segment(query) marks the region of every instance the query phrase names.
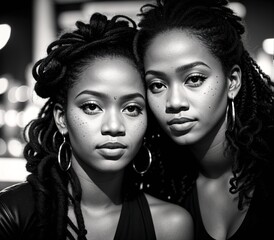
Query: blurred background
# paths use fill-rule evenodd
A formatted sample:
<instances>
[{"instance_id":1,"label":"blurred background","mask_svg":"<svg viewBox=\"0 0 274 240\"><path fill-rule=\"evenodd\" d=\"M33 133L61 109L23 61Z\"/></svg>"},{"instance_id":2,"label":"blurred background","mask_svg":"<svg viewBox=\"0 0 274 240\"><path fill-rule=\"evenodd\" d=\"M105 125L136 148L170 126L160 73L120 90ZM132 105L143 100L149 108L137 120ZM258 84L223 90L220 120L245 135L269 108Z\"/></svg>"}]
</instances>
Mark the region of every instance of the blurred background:
<instances>
[{"instance_id":1,"label":"blurred background","mask_svg":"<svg viewBox=\"0 0 274 240\"><path fill-rule=\"evenodd\" d=\"M0 9L0 190L5 187L24 180L28 173L25 169L25 161L23 157L24 142L22 132L24 127L29 121L37 116L38 112L44 101L35 95L32 90L34 82L31 72L32 65L39 59L45 56L48 44L52 41L63 31L68 28L73 28L76 20L88 21L91 14L97 11L104 13L109 16L116 14L126 14L138 22L137 14L140 8L143 4L153 2L153 0L141 1L134 0L122 1L61 0L26 0L22 1L8 0ZM237 14L243 18L247 29L244 40L247 48L253 57L274 82L274 63L273 59L274 51L274 0L259 1L253 0L242 0L240 1L231 1L230 6Z\"/></svg>"}]
</instances>

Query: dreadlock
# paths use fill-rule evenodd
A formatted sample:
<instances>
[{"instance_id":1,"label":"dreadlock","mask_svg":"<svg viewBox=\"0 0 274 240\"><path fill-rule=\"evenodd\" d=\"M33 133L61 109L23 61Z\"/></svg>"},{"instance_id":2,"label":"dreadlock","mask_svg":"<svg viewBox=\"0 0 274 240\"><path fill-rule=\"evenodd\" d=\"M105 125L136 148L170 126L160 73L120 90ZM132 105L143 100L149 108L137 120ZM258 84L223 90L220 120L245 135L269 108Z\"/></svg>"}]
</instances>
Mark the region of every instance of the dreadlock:
<instances>
[{"instance_id":1,"label":"dreadlock","mask_svg":"<svg viewBox=\"0 0 274 240\"><path fill-rule=\"evenodd\" d=\"M83 216L80 205L81 197L81 188L79 180L72 168L65 172L60 169L57 161L58 149L62 142L62 138L61 134L56 134L57 130L54 119L53 113L53 109L56 103L66 106L68 89L74 85L81 73L94 58L105 56L122 56L127 58L135 67L139 67L134 59L132 47L132 43L137 27L134 21L127 17L118 15L108 20L106 16L96 13L91 16L89 23L84 23L80 21L76 21L76 29L71 32L62 33L58 39L50 44L47 49L47 56L36 62L33 68L33 75L36 81L35 88L37 95L43 98L48 99L40 111L37 118L30 122L24 130L24 137L27 143L24 149L24 155L27 161L26 168L31 173L27 178L34 191L39 232L37 239L54 239L59 240L69 238L74 239L67 229L68 222L78 235L77 240L85 239L86 232ZM72 222L67 216L69 203L73 206L78 227L72 226ZM72 194L68 190L68 184L71 184Z\"/></svg>"},{"instance_id":2,"label":"dreadlock","mask_svg":"<svg viewBox=\"0 0 274 240\"><path fill-rule=\"evenodd\" d=\"M245 27L241 22L241 18L235 15L231 9L227 7L228 1L224 0L186 0L182 1L164 0L157 0L155 5L151 4L144 5L141 9L141 20L139 24L140 30L137 34L135 40L135 54L138 60L142 61L144 57L146 49L154 38L161 33L173 29L183 30L198 38L221 63L225 74L228 74L229 69L235 64L239 65L242 71L242 85L240 91L235 99L236 119L234 130L226 132L227 144L226 152L231 155L233 160L232 169L234 177L230 181L231 186L230 193L239 193L239 201L238 208L242 209L244 202L248 200L248 194L254 186L257 179L266 163L273 162L273 151L270 146L271 141L269 139L270 135L273 135L274 109L273 105L274 95L272 89L274 85L269 76L264 73L255 61L245 49L242 38L245 31ZM170 175L172 185L175 189L173 193L180 203L185 195L191 188L197 176L198 167L191 166L192 175L186 173L182 180L174 179L174 171L179 170L173 168ZM171 150L168 146L168 153L161 153L162 158L168 157L167 165L171 165L171 151L175 153L176 149ZM152 131L150 139L154 138L160 130L158 128L154 132ZM157 123L150 116L154 130ZM232 120L228 117L228 125ZM161 145L158 138L157 146ZM163 167L158 172L164 172ZM160 141L167 141L164 137ZM186 162L193 162L189 158ZM183 175L179 171L178 175ZM162 150L167 147L161 147ZM178 155L174 154L176 159ZM170 190L167 190L171 196Z\"/></svg>"}]
</instances>

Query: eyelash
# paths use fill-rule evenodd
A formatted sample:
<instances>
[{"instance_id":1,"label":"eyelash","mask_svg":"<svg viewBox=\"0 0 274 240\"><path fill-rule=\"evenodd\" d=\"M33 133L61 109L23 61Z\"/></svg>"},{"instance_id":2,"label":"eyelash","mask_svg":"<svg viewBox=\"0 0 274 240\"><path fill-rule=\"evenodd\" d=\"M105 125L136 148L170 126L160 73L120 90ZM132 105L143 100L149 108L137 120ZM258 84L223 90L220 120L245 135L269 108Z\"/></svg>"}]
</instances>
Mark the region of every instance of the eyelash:
<instances>
[{"instance_id":1,"label":"eyelash","mask_svg":"<svg viewBox=\"0 0 274 240\"><path fill-rule=\"evenodd\" d=\"M151 92L155 93L160 92L162 87L166 87L165 86L163 83L159 82L154 82L150 84L148 84L148 88ZM158 88L157 86L158 84Z\"/></svg>"},{"instance_id":2,"label":"eyelash","mask_svg":"<svg viewBox=\"0 0 274 240\"><path fill-rule=\"evenodd\" d=\"M99 112L100 111L102 111L102 109L98 106L99 105L93 102L86 102L81 105L80 106L80 107L86 114L93 115ZM96 109L97 108L100 110L98 111L96 111L96 113L94 109ZM91 108L92 107L94 108L92 111Z\"/></svg>"},{"instance_id":3,"label":"eyelash","mask_svg":"<svg viewBox=\"0 0 274 240\"><path fill-rule=\"evenodd\" d=\"M206 76L202 75L204 74L199 74L195 73L197 74L193 74L187 77L185 81L185 84L191 87L197 87L201 86L206 79ZM158 93L162 91L162 87L166 87L164 86L166 85L160 82L154 82L150 84L148 84L148 89L153 93ZM189 81L192 81L192 83L189 83ZM201 81L198 83L196 82Z\"/></svg>"},{"instance_id":4,"label":"eyelash","mask_svg":"<svg viewBox=\"0 0 274 240\"><path fill-rule=\"evenodd\" d=\"M137 111L137 113L130 114L133 112L129 112L128 115L132 116L135 117L133 116L137 116L141 114L142 114L143 108L138 105L134 104L130 104L132 105L129 105L123 109L127 110L125 109L129 110L129 108L134 108L135 111Z\"/></svg>"},{"instance_id":5,"label":"eyelash","mask_svg":"<svg viewBox=\"0 0 274 240\"><path fill-rule=\"evenodd\" d=\"M81 105L80 106L80 107L86 114L93 115L98 113L102 111L103 111L96 103L92 102L86 102ZM127 110L126 114L130 116L137 116L141 114L142 114L143 108L138 105L134 104L128 104L123 110L123 112ZM134 108L132 112L130 109L132 108ZM96 110L97 109L99 110Z\"/></svg>"},{"instance_id":6,"label":"eyelash","mask_svg":"<svg viewBox=\"0 0 274 240\"><path fill-rule=\"evenodd\" d=\"M205 76L201 74L193 74L188 77L187 78L185 82L186 84L191 86L193 87L197 87L201 86L206 79L206 76ZM188 83L188 81L192 81L192 83ZM200 83L197 83L197 81L200 81ZM194 81L192 80L196 80L196 82Z\"/></svg>"}]
</instances>

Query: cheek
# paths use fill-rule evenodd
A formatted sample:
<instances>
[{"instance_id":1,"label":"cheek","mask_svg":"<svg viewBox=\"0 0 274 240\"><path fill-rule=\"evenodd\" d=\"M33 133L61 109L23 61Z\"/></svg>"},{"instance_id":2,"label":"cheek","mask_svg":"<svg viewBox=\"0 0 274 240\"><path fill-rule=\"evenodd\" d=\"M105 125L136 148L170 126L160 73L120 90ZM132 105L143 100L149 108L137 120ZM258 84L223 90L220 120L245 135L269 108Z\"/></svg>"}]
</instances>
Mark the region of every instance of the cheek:
<instances>
[{"instance_id":1,"label":"cheek","mask_svg":"<svg viewBox=\"0 0 274 240\"><path fill-rule=\"evenodd\" d=\"M205 90L204 90L201 99L200 97L200 102L203 106L204 110L211 111L209 112L214 112L218 110L220 107L223 108L223 103L226 102L226 89L224 84L219 84L221 83L217 80L214 84L209 84ZM215 77L218 78L218 76Z\"/></svg>"},{"instance_id":2,"label":"cheek","mask_svg":"<svg viewBox=\"0 0 274 240\"><path fill-rule=\"evenodd\" d=\"M137 139L137 141L140 140L142 140L143 137L147 128L147 118L145 115L144 118L136 123L133 127L131 125L132 132L131 130L131 135Z\"/></svg>"},{"instance_id":3,"label":"cheek","mask_svg":"<svg viewBox=\"0 0 274 240\"><path fill-rule=\"evenodd\" d=\"M148 103L151 110L157 119L162 120L160 119L164 119L165 113L165 108L166 104L165 99L161 98L156 98L150 95L148 95Z\"/></svg>"},{"instance_id":4,"label":"cheek","mask_svg":"<svg viewBox=\"0 0 274 240\"><path fill-rule=\"evenodd\" d=\"M140 145L143 141L143 139L145 132L147 128L147 120L145 116L144 117L144 118L135 122L128 122L126 129L126 138L132 149L138 150L140 146Z\"/></svg>"},{"instance_id":5,"label":"cheek","mask_svg":"<svg viewBox=\"0 0 274 240\"><path fill-rule=\"evenodd\" d=\"M90 135L91 136L92 136L94 131L93 128L95 127L95 123L94 125L90 125L93 127L91 128L89 123L87 120L83 119L79 113L73 113L73 111L71 111L67 122L69 130L71 141L75 141L76 143L81 140L84 141L88 139ZM72 139L73 137L74 139L74 140Z\"/></svg>"}]
</instances>

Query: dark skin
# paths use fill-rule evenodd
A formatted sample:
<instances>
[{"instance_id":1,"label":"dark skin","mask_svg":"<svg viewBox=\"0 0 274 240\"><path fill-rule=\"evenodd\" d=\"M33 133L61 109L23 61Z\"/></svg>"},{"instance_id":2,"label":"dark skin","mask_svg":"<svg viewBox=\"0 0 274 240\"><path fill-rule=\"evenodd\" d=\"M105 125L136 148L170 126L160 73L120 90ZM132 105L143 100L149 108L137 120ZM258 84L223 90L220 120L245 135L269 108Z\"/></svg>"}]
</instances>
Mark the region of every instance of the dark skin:
<instances>
[{"instance_id":1,"label":"dark skin","mask_svg":"<svg viewBox=\"0 0 274 240\"><path fill-rule=\"evenodd\" d=\"M65 110L60 104L56 104L54 112L55 121L59 131L70 136L71 146L73 150L72 159L72 166L78 177L81 185L82 191L81 207L87 231L87 240L105 240L114 238L119 220L123 202L122 190L125 167L132 161L140 146L146 129L146 111L145 90L139 73L127 59L119 57L105 57L92 61L85 70L81 73L77 83L68 92L68 103ZM146 194L151 211L157 239L184 240L191 240L193 227L191 217L184 209ZM127 147L120 149L108 149L99 146L113 141L123 143ZM73 207L69 205L68 215L75 224L77 224ZM116 88L117 85L124 88ZM170 227L166 228L167 223Z\"/></svg>"},{"instance_id":2,"label":"dark skin","mask_svg":"<svg viewBox=\"0 0 274 240\"><path fill-rule=\"evenodd\" d=\"M225 77L220 61L213 56L196 37L189 35L186 31L173 29L157 35L150 43L145 54L144 62L146 77L148 100L151 109L157 119L164 130L178 145L187 146L191 149L200 166L200 172L197 181L198 196L203 222L208 233L215 239L226 239L234 233L240 226L246 214L248 205L242 210L238 210L237 194L233 195L229 192L229 181L232 176L231 164L232 159L224 154L225 148L225 141L227 99L236 97L241 87L241 69L235 65L230 71L229 75ZM184 118L188 119L186 123L180 124L167 124L171 119Z\"/></svg>"}]
</instances>

